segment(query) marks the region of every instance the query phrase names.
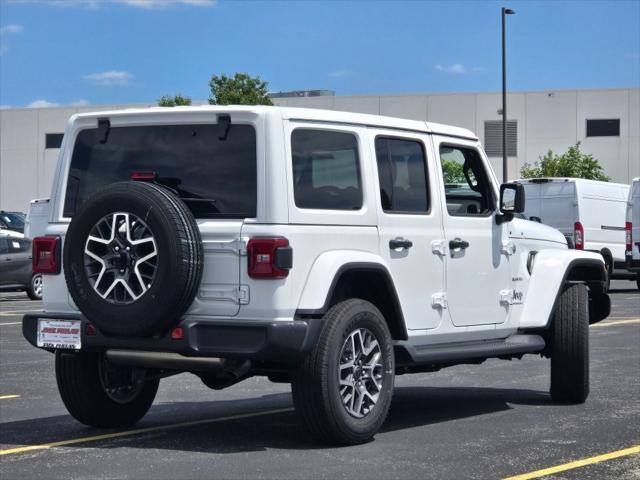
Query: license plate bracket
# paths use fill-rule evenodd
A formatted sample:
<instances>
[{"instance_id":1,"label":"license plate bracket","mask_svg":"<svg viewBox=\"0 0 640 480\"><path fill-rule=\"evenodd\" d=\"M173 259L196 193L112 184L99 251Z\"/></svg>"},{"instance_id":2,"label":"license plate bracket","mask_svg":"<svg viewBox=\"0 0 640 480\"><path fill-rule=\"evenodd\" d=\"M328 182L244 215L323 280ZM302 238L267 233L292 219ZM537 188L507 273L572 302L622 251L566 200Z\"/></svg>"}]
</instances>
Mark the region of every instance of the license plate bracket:
<instances>
[{"instance_id":1,"label":"license plate bracket","mask_svg":"<svg viewBox=\"0 0 640 480\"><path fill-rule=\"evenodd\" d=\"M38 319L37 342L38 347L56 349L81 350L81 320L43 319Z\"/></svg>"}]
</instances>

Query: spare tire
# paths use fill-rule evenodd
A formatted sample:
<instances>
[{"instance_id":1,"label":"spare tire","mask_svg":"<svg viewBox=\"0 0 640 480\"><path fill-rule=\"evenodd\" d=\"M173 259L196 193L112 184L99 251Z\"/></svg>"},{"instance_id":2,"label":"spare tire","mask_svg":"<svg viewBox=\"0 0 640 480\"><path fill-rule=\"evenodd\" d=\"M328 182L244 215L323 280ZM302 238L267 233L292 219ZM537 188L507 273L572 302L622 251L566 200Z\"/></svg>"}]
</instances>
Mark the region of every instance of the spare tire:
<instances>
[{"instance_id":1,"label":"spare tire","mask_svg":"<svg viewBox=\"0 0 640 480\"><path fill-rule=\"evenodd\" d=\"M203 249L199 229L192 214L182 200L166 188L155 184L130 181L111 184L88 199L74 216L68 228L64 244L63 263L65 278L70 295L81 312L101 331L107 334L123 336L147 336L163 333L177 323L193 301L201 280L203 264Z\"/></svg>"}]
</instances>

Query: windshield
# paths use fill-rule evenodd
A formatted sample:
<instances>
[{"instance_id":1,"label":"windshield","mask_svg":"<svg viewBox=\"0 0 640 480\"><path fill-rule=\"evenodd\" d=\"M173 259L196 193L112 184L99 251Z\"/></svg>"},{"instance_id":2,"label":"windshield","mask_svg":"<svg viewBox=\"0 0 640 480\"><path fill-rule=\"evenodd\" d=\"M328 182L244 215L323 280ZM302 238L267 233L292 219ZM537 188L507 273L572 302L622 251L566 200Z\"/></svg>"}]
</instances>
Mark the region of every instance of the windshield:
<instances>
[{"instance_id":1,"label":"windshield","mask_svg":"<svg viewBox=\"0 0 640 480\"><path fill-rule=\"evenodd\" d=\"M0 224L1 228L5 228L11 230L22 232L24 231L24 215L16 212L0 212Z\"/></svg>"},{"instance_id":2,"label":"windshield","mask_svg":"<svg viewBox=\"0 0 640 480\"><path fill-rule=\"evenodd\" d=\"M257 192L256 139L255 129L249 125L231 125L226 136L222 140L216 124L163 125L132 127L113 127L105 134L104 129L95 128L81 131L76 138L68 179L64 209L64 217L72 217L80 206L99 189L111 183L129 180L134 172L155 172L157 182L169 187L182 198L197 218L240 218L255 217Z\"/></svg>"}]
</instances>

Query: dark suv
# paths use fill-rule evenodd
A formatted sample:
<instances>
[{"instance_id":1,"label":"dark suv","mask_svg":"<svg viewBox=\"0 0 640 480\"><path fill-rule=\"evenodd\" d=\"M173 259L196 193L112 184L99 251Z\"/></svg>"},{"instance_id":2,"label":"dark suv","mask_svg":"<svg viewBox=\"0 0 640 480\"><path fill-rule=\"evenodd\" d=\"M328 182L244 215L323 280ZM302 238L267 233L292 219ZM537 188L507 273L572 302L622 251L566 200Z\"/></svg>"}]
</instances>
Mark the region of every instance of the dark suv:
<instances>
[{"instance_id":1,"label":"dark suv","mask_svg":"<svg viewBox=\"0 0 640 480\"><path fill-rule=\"evenodd\" d=\"M25 291L32 300L40 300L42 297L42 274L33 274L32 267L31 241L27 239L7 237L0 237L0 291Z\"/></svg>"}]
</instances>

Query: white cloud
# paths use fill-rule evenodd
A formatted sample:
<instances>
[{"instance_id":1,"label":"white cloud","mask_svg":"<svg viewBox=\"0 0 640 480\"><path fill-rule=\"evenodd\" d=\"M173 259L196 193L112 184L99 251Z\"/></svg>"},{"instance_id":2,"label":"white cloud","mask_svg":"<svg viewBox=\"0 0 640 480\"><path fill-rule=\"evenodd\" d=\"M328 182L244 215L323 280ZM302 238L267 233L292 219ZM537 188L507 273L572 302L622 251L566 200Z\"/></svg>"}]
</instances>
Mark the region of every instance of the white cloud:
<instances>
[{"instance_id":1,"label":"white cloud","mask_svg":"<svg viewBox=\"0 0 640 480\"><path fill-rule=\"evenodd\" d=\"M83 78L93 84L100 86L124 86L129 84L134 77L134 75L126 71L119 71L114 70L98 73L94 73L86 75Z\"/></svg>"},{"instance_id":2,"label":"white cloud","mask_svg":"<svg viewBox=\"0 0 640 480\"><path fill-rule=\"evenodd\" d=\"M328 76L334 78L339 78L348 77L353 75L353 72L349 70L340 70L336 71L328 72Z\"/></svg>"},{"instance_id":3,"label":"white cloud","mask_svg":"<svg viewBox=\"0 0 640 480\"><path fill-rule=\"evenodd\" d=\"M82 99L80 99L76 101L70 103L69 106L76 107L82 107L90 105L90 102L86 100Z\"/></svg>"},{"instance_id":4,"label":"white cloud","mask_svg":"<svg viewBox=\"0 0 640 480\"><path fill-rule=\"evenodd\" d=\"M0 105L0 110L9 109L13 107L10 105Z\"/></svg>"},{"instance_id":5,"label":"white cloud","mask_svg":"<svg viewBox=\"0 0 640 480\"><path fill-rule=\"evenodd\" d=\"M49 101L42 99L34 101L27 105L28 108L45 108L56 107L61 106L57 103L49 102Z\"/></svg>"},{"instance_id":6,"label":"white cloud","mask_svg":"<svg viewBox=\"0 0 640 480\"><path fill-rule=\"evenodd\" d=\"M438 64L433 67L437 71L455 74L463 74L467 73L467 68L462 64L457 63L455 64L446 65Z\"/></svg>"},{"instance_id":7,"label":"white cloud","mask_svg":"<svg viewBox=\"0 0 640 480\"><path fill-rule=\"evenodd\" d=\"M0 35L13 34L21 33L23 30L23 26L15 24L11 24L0 27Z\"/></svg>"},{"instance_id":8,"label":"white cloud","mask_svg":"<svg viewBox=\"0 0 640 480\"><path fill-rule=\"evenodd\" d=\"M480 66L474 66L472 69L473 72L478 73L486 73L487 71L488 70L484 67Z\"/></svg>"}]
</instances>

